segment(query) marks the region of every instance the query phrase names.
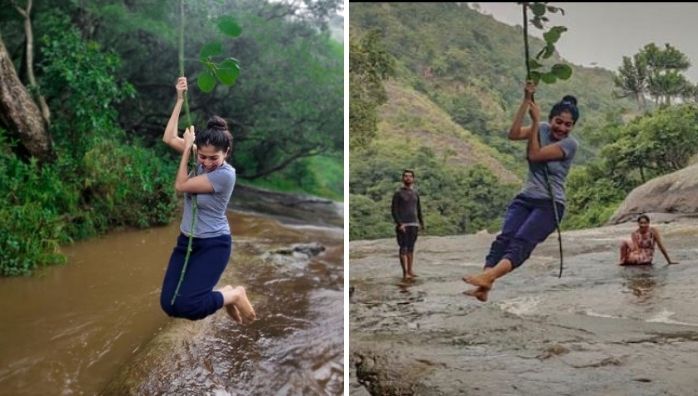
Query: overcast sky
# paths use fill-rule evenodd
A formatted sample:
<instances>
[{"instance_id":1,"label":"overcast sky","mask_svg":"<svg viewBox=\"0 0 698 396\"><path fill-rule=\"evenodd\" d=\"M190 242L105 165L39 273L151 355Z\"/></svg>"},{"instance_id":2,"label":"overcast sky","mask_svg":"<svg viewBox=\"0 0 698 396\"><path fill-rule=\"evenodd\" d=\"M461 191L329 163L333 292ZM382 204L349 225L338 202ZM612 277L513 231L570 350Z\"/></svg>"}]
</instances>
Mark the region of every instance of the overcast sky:
<instances>
[{"instance_id":1,"label":"overcast sky","mask_svg":"<svg viewBox=\"0 0 698 396\"><path fill-rule=\"evenodd\" d=\"M586 66L599 66L614 71L621 65L623 56L632 56L648 43L655 42L660 48L669 43L685 54L693 65L685 73L686 77L694 83L698 83L698 3L579 3L552 2L548 4L565 9L565 15L553 14L546 27L562 25L568 28L555 46L562 57L574 64ZM522 25L522 7L514 2L507 3L478 3L481 12L492 16L499 21L512 25ZM542 38L541 31L529 25L529 33Z\"/></svg>"}]
</instances>

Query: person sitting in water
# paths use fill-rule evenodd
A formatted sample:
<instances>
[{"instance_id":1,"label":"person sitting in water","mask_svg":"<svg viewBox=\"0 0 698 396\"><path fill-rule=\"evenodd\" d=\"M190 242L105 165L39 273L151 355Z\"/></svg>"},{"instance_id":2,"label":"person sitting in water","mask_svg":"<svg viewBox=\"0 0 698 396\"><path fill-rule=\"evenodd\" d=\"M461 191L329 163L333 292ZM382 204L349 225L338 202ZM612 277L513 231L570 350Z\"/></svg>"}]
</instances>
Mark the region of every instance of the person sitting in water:
<instances>
[{"instance_id":1,"label":"person sitting in water","mask_svg":"<svg viewBox=\"0 0 698 396\"><path fill-rule=\"evenodd\" d=\"M659 247L668 264L678 264L678 262L672 262L665 248L658 230L654 227L650 227L650 220L648 216L644 214L638 217L638 229L632 233L630 238L622 241L620 249L620 260L619 265L641 265L652 264L654 254L655 244Z\"/></svg>"}]
</instances>

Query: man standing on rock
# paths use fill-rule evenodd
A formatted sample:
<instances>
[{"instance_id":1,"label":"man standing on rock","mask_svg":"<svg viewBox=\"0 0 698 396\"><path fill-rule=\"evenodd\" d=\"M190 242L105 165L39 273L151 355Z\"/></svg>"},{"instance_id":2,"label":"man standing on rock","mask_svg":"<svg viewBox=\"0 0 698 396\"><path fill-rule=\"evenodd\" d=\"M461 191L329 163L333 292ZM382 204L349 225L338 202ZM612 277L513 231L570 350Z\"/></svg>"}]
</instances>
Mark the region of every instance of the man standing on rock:
<instances>
[{"instance_id":1,"label":"man standing on rock","mask_svg":"<svg viewBox=\"0 0 698 396\"><path fill-rule=\"evenodd\" d=\"M418 194L414 187L414 180L415 176L413 170L405 169L402 174L402 179L403 185L393 196L391 208L392 216L396 225L396 230L397 240L399 247L399 257L403 275L403 282L412 279L417 276L413 271L414 256L413 252L419 229L425 229L422 217L420 199Z\"/></svg>"}]
</instances>

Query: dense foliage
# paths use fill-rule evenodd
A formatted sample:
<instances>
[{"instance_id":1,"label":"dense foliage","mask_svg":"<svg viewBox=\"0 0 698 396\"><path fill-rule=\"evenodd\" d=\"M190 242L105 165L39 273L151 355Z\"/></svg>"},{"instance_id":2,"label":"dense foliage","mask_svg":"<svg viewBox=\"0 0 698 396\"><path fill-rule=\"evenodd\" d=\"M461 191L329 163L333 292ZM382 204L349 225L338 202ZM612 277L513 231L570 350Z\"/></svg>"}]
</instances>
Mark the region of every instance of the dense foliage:
<instances>
[{"instance_id":1,"label":"dense foliage","mask_svg":"<svg viewBox=\"0 0 698 396\"><path fill-rule=\"evenodd\" d=\"M597 226L607 221L621 202L631 190L651 179L687 167L692 156L698 154L698 106L691 104L664 107L634 119L625 125L609 124L605 130L607 143L603 147L598 158L584 166L579 166L573 169L568 178L567 186L569 202L569 216L562 224L567 228L579 228Z\"/></svg>"},{"instance_id":2,"label":"dense foliage","mask_svg":"<svg viewBox=\"0 0 698 396\"><path fill-rule=\"evenodd\" d=\"M368 150L352 154L351 158L350 191L350 239L378 238L394 235L394 225L390 210L393 193L400 187L402 171L407 168L415 171L415 186L420 195L425 224L429 235L444 235L475 232L485 229L493 231L499 227L505 207L515 190L515 186L502 186L488 169L479 165L466 168L451 167L446 160L438 157L427 147L414 148L407 145L399 146L378 144Z\"/></svg>"}]
</instances>

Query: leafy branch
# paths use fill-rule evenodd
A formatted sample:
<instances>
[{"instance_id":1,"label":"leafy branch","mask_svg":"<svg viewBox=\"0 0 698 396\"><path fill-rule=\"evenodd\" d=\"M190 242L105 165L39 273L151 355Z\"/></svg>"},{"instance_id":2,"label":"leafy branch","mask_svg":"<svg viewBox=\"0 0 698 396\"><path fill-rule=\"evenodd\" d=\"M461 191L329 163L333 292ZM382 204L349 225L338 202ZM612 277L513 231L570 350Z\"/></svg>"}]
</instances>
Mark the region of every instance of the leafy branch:
<instances>
[{"instance_id":1,"label":"leafy branch","mask_svg":"<svg viewBox=\"0 0 698 396\"><path fill-rule=\"evenodd\" d=\"M566 80L570 78L572 74L572 70L570 66L562 63L554 64L549 71L540 70L545 66L540 61L550 58L555 53L555 44L567 29L565 26L554 26L542 34L546 45L535 55L535 59L531 59L529 54L528 31L528 24L529 22L538 29L545 30L544 24L549 21L546 13L560 13L564 16L564 11L562 8L551 6L546 2L536 2L532 3L524 2L522 4L524 22L523 27L526 60L527 80L532 80L537 84L540 80L550 85L558 80ZM529 9L534 16L529 20L528 14Z\"/></svg>"},{"instance_id":2,"label":"leafy branch","mask_svg":"<svg viewBox=\"0 0 698 396\"><path fill-rule=\"evenodd\" d=\"M201 91L208 93L212 92L218 82L224 85L231 86L235 83L240 71L240 65L238 60L232 57L228 57L218 62L213 59L223 54L223 46L221 41L215 41L206 44L201 48L198 61L203 64L204 70L197 77L197 84ZM231 37L238 37L241 33L242 29L233 17L225 15L217 19L216 24L219 30L225 35ZM184 77L184 0L180 0L179 61L179 75ZM184 95L184 107L187 120L187 126L192 125L187 93L185 90Z\"/></svg>"}]
</instances>

